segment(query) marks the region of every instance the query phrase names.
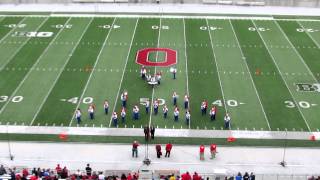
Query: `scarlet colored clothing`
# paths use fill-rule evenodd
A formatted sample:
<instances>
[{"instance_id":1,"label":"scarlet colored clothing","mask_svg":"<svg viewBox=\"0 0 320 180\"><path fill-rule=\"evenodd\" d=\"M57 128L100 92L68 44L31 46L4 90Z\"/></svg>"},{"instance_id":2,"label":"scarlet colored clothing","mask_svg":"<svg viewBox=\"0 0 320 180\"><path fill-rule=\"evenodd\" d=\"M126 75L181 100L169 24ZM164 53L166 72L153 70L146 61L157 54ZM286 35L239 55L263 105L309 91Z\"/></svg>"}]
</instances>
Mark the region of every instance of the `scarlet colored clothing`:
<instances>
[{"instance_id":1,"label":"scarlet colored clothing","mask_svg":"<svg viewBox=\"0 0 320 180\"><path fill-rule=\"evenodd\" d=\"M212 151L216 152L216 144L211 144L210 147L210 151Z\"/></svg>"},{"instance_id":2,"label":"scarlet colored clothing","mask_svg":"<svg viewBox=\"0 0 320 180\"><path fill-rule=\"evenodd\" d=\"M168 143L167 145L166 143L166 151L171 151L172 147L172 144Z\"/></svg>"},{"instance_id":3,"label":"scarlet colored clothing","mask_svg":"<svg viewBox=\"0 0 320 180\"><path fill-rule=\"evenodd\" d=\"M137 143L133 143L132 147L133 145L133 148L136 148L140 145Z\"/></svg>"},{"instance_id":4,"label":"scarlet colored clothing","mask_svg":"<svg viewBox=\"0 0 320 180\"><path fill-rule=\"evenodd\" d=\"M200 153L204 153L205 148L202 144L200 147Z\"/></svg>"},{"instance_id":5,"label":"scarlet colored clothing","mask_svg":"<svg viewBox=\"0 0 320 180\"><path fill-rule=\"evenodd\" d=\"M191 174L184 173L186 174L182 174L181 176L182 180L191 180L192 179L190 175Z\"/></svg>"},{"instance_id":6,"label":"scarlet colored clothing","mask_svg":"<svg viewBox=\"0 0 320 180\"><path fill-rule=\"evenodd\" d=\"M199 174L194 174L193 176L193 180L201 180L201 176L197 175Z\"/></svg>"}]
</instances>

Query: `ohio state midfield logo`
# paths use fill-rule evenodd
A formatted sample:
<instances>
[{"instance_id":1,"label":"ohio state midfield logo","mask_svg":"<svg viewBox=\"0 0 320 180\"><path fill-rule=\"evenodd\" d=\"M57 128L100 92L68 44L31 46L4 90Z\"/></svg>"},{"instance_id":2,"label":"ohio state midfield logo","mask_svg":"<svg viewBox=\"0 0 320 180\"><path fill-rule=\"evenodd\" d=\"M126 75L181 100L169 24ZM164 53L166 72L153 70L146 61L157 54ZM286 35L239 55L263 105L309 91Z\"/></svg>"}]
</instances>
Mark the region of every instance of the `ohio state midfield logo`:
<instances>
[{"instance_id":1,"label":"ohio state midfield logo","mask_svg":"<svg viewBox=\"0 0 320 180\"><path fill-rule=\"evenodd\" d=\"M137 52L136 59L136 63L141 65L148 66L155 66L166 67L174 65L177 63L177 53L175 50L168 48L143 48L145 49L141 49ZM149 58L149 53L151 53L152 52L164 52L165 54L165 60L163 61L156 62L155 58L152 62Z\"/></svg>"}]
</instances>

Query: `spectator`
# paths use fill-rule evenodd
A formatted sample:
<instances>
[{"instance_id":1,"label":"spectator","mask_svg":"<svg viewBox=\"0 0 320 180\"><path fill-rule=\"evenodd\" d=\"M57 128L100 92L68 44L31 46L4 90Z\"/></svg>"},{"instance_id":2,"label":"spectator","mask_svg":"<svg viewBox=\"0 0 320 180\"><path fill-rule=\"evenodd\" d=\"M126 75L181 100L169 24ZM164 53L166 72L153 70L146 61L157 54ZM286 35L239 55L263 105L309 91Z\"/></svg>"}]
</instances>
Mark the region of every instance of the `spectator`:
<instances>
[{"instance_id":1,"label":"spectator","mask_svg":"<svg viewBox=\"0 0 320 180\"><path fill-rule=\"evenodd\" d=\"M127 180L127 178L125 174L122 174L121 176L121 180Z\"/></svg>"},{"instance_id":2,"label":"spectator","mask_svg":"<svg viewBox=\"0 0 320 180\"><path fill-rule=\"evenodd\" d=\"M128 173L127 180L132 180L132 176L131 173Z\"/></svg>"},{"instance_id":3,"label":"spectator","mask_svg":"<svg viewBox=\"0 0 320 180\"><path fill-rule=\"evenodd\" d=\"M25 178L27 178L27 177L29 174L28 170L25 168L24 168L22 172L22 176Z\"/></svg>"},{"instance_id":4,"label":"spectator","mask_svg":"<svg viewBox=\"0 0 320 180\"><path fill-rule=\"evenodd\" d=\"M249 176L248 172L244 172L246 173L243 175L243 180L249 180L250 176Z\"/></svg>"},{"instance_id":5,"label":"spectator","mask_svg":"<svg viewBox=\"0 0 320 180\"><path fill-rule=\"evenodd\" d=\"M172 144L171 143L167 143L166 146L166 152L165 157L170 157L171 150L172 148Z\"/></svg>"},{"instance_id":6,"label":"spectator","mask_svg":"<svg viewBox=\"0 0 320 180\"><path fill-rule=\"evenodd\" d=\"M86 173L87 176L91 176L92 172L92 167L91 169L90 164L87 164L87 165L86 169L85 167Z\"/></svg>"},{"instance_id":7,"label":"spectator","mask_svg":"<svg viewBox=\"0 0 320 180\"><path fill-rule=\"evenodd\" d=\"M188 171L187 172L181 175L181 180L192 180L191 176Z\"/></svg>"},{"instance_id":8,"label":"spectator","mask_svg":"<svg viewBox=\"0 0 320 180\"><path fill-rule=\"evenodd\" d=\"M242 176L240 172L238 172L237 177L236 175L235 180L242 180Z\"/></svg>"},{"instance_id":9,"label":"spectator","mask_svg":"<svg viewBox=\"0 0 320 180\"><path fill-rule=\"evenodd\" d=\"M139 145L137 141L134 141L132 145L132 156L133 158L135 156L137 159L138 155L138 147Z\"/></svg>"},{"instance_id":10,"label":"spectator","mask_svg":"<svg viewBox=\"0 0 320 180\"><path fill-rule=\"evenodd\" d=\"M151 135L151 139L154 139L155 132L155 128L153 124L150 128Z\"/></svg>"},{"instance_id":11,"label":"spectator","mask_svg":"<svg viewBox=\"0 0 320 180\"><path fill-rule=\"evenodd\" d=\"M160 158L162 154L161 149L161 145L159 144L157 144L156 147L157 158Z\"/></svg>"},{"instance_id":12,"label":"spectator","mask_svg":"<svg viewBox=\"0 0 320 180\"><path fill-rule=\"evenodd\" d=\"M62 168L61 170L60 164L57 164L56 169L55 167L56 173L60 176L61 176Z\"/></svg>"},{"instance_id":13,"label":"spectator","mask_svg":"<svg viewBox=\"0 0 320 180\"><path fill-rule=\"evenodd\" d=\"M7 174L7 173L3 165L1 165L0 168L0 175L2 175Z\"/></svg>"},{"instance_id":14,"label":"spectator","mask_svg":"<svg viewBox=\"0 0 320 180\"><path fill-rule=\"evenodd\" d=\"M194 172L193 179L194 180L201 180L202 179L201 176L199 176L197 172Z\"/></svg>"},{"instance_id":15,"label":"spectator","mask_svg":"<svg viewBox=\"0 0 320 180\"><path fill-rule=\"evenodd\" d=\"M169 180L176 180L176 178L174 174L172 174L169 178Z\"/></svg>"},{"instance_id":16,"label":"spectator","mask_svg":"<svg viewBox=\"0 0 320 180\"><path fill-rule=\"evenodd\" d=\"M104 180L105 178L105 174L104 176L103 172L99 172L98 179L100 180Z\"/></svg>"},{"instance_id":17,"label":"spectator","mask_svg":"<svg viewBox=\"0 0 320 180\"><path fill-rule=\"evenodd\" d=\"M61 174L61 178L64 179L68 178L68 170L65 166L62 170Z\"/></svg>"},{"instance_id":18,"label":"spectator","mask_svg":"<svg viewBox=\"0 0 320 180\"><path fill-rule=\"evenodd\" d=\"M136 171L133 175L132 180L138 180L139 179L139 175Z\"/></svg>"},{"instance_id":19,"label":"spectator","mask_svg":"<svg viewBox=\"0 0 320 180\"><path fill-rule=\"evenodd\" d=\"M250 175L250 180L255 180L255 176L252 171ZM318 179L320 180L320 178Z\"/></svg>"}]
</instances>

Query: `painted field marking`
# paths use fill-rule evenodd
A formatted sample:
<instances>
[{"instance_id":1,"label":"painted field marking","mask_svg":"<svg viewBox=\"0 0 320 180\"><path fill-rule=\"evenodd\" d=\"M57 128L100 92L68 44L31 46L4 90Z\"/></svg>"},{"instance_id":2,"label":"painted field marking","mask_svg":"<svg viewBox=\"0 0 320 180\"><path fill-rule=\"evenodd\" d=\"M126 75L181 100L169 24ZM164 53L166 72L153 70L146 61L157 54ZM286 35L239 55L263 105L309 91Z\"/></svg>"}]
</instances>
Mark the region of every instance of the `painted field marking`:
<instances>
[{"instance_id":1,"label":"painted field marking","mask_svg":"<svg viewBox=\"0 0 320 180\"><path fill-rule=\"evenodd\" d=\"M265 112L264 108L261 101L259 94L257 90L251 74L252 73L249 73L250 77L250 79L254 88L256 94L258 98L260 106L261 106L264 116L268 126L269 130L271 130L270 124ZM236 34L233 26L231 22L231 20L229 20L230 25L236 39L240 52L243 58L244 57L245 57L243 52L241 48L240 49L240 44L238 38ZM245 64L248 72L250 72L250 70L247 63L246 58L244 58Z\"/></svg>"},{"instance_id":2,"label":"painted field marking","mask_svg":"<svg viewBox=\"0 0 320 180\"><path fill-rule=\"evenodd\" d=\"M38 115L43 106L53 89L61 75L64 69L71 58L73 56L69 56L68 59L67 59L62 67L63 69L61 70L60 68L60 71L54 82L53 81L52 85L49 90L39 107L32 120L30 124L30 126L34 124L33 123ZM85 28L80 37L78 40L78 41L73 48L70 53L72 55L78 46L85 33L93 20L93 18L92 18ZM69 22L70 18L69 20L66 22ZM66 101L66 99L63 100Z\"/></svg>"},{"instance_id":3,"label":"painted field marking","mask_svg":"<svg viewBox=\"0 0 320 180\"><path fill-rule=\"evenodd\" d=\"M91 79L94 71L91 71L88 79L84 88L80 97L77 105L75 109L78 109L82 101L84 95L87 89ZM105 46L108 38L112 30L111 28L108 32L107 36L105 37L104 42L101 48L100 49L98 56L97 55L96 60L94 64L93 69L95 69L97 64L100 59L100 57ZM74 118L75 118L73 115L70 121L69 126L71 126ZM116 19L117 18L114 18L112 24L113 25Z\"/></svg>"},{"instance_id":4,"label":"painted field marking","mask_svg":"<svg viewBox=\"0 0 320 180\"><path fill-rule=\"evenodd\" d=\"M185 46L184 47L185 51L184 54L185 52L186 66L186 71L185 69L186 77L186 87L187 95L190 96L189 91L189 85L188 70L188 63L187 48L186 32L185 28L186 30L185 25L185 19L183 18L184 34L184 42ZM190 117L188 125L189 129L191 128L191 119ZM188 107L190 110L190 103L188 103L189 107Z\"/></svg>"},{"instance_id":5,"label":"painted field marking","mask_svg":"<svg viewBox=\"0 0 320 180\"><path fill-rule=\"evenodd\" d=\"M266 47L267 50L271 58L276 66L276 67L282 78L282 79L284 82L291 96L295 103L297 103L294 96L293 95L291 91L288 86L288 85L283 76L280 72L281 72L276 61L274 57L270 51L268 47ZM310 126L309 125L300 108L300 106L298 106L298 109L309 131L311 132ZM265 46L266 44L266 43L261 34L258 30L257 32L259 35L264 44ZM256 27L255 21L251 20L254 26Z\"/></svg>"},{"instance_id":6,"label":"painted field marking","mask_svg":"<svg viewBox=\"0 0 320 180\"><path fill-rule=\"evenodd\" d=\"M121 78L118 89L116 97L114 102L113 107L112 113L114 112L116 107L120 92L124 76L126 68L129 58L135 35L137 26L138 26L139 18L137 18L133 34L131 40L130 45L126 59L125 66L124 66ZM112 118L111 116L109 123L109 128L110 126L111 128ZM131 68L130 71L131 73Z\"/></svg>"}]
</instances>

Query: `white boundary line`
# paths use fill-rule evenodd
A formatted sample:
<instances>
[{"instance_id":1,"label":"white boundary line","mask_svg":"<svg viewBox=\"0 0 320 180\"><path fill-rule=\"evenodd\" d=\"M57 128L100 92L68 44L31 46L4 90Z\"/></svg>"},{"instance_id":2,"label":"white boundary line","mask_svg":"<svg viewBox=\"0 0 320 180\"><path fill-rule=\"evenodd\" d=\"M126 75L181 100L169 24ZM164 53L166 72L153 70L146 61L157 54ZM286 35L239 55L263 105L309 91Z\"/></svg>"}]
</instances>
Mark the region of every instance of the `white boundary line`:
<instances>
[{"instance_id":1,"label":"white boundary line","mask_svg":"<svg viewBox=\"0 0 320 180\"><path fill-rule=\"evenodd\" d=\"M113 28L110 28L108 32L106 38L105 36L104 42L100 49L99 53L96 58L96 60L92 69L95 69L98 62L99 62L100 58L101 55L104 48L107 43L106 43ZM82 101L84 95L87 89L91 79L94 71L92 70L88 78L85 86L80 97L77 105L75 109L75 110L78 109ZM74 112L73 114L70 121L69 126L71 126L74 118ZM112 23L110 27L113 27L114 23L116 20L116 18L114 18Z\"/></svg>"},{"instance_id":2,"label":"white boundary line","mask_svg":"<svg viewBox=\"0 0 320 180\"><path fill-rule=\"evenodd\" d=\"M275 23L282 33L286 39L289 43L292 48L298 56L301 61L309 72L315 81L315 82L319 82L318 81L312 72L309 67L304 60L304 59L300 54L292 43L289 39L287 35L285 33L281 27L278 23L277 21L273 22ZM301 26L300 23L299 25Z\"/></svg>"},{"instance_id":3,"label":"white boundary line","mask_svg":"<svg viewBox=\"0 0 320 180\"><path fill-rule=\"evenodd\" d=\"M137 18L136 23L135 25L133 34L131 40L130 45L126 59L125 66L124 66L121 78L118 89L116 97L114 102L113 107L112 114L115 111L116 107L120 92L121 89L124 76L127 65L131 51L132 46L136 31L137 25L138 27L139 19L140 18ZM111 127L112 121L112 117L111 115L109 123L109 127Z\"/></svg>"},{"instance_id":4,"label":"white boundary line","mask_svg":"<svg viewBox=\"0 0 320 180\"><path fill-rule=\"evenodd\" d=\"M208 138L212 137L219 138L226 138L232 136L236 138L247 139L284 139L303 140L310 141L311 136L314 134L316 141L320 141L320 132L316 132L284 131L268 131L226 130L208 130L186 129L163 129L159 128L157 131L157 137L168 137L173 138L182 137ZM108 136L127 136L129 135L133 137L137 136L142 137L141 129L137 128L113 128L73 127L68 127L36 126L22 126L4 125L0 125L0 133L3 134L9 133L20 134L34 134L41 135L45 134L52 135L57 135L63 133L70 135L77 135Z\"/></svg>"},{"instance_id":5,"label":"white boundary line","mask_svg":"<svg viewBox=\"0 0 320 180\"><path fill-rule=\"evenodd\" d=\"M225 113L228 113L228 109L226 104L225 97L221 81L220 76L218 64L216 58L215 51L214 53L214 48L213 46L211 33L209 29L208 30L210 41L212 51L214 60L216 67L218 78L220 86L221 94L222 92L223 104L225 109ZM207 27L209 27L208 19L205 19ZM231 122L229 128L231 131Z\"/></svg>"},{"instance_id":6,"label":"white boundary line","mask_svg":"<svg viewBox=\"0 0 320 180\"><path fill-rule=\"evenodd\" d=\"M311 36L309 32L305 32L309 37L318 47L319 49L320 47L320 46L318 42L312 37L312 34ZM304 29L306 28L297 20L296 22Z\"/></svg>"},{"instance_id":7,"label":"white boundary line","mask_svg":"<svg viewBox=\"0 0 320 180\"><path fill-rule=\"evenodd\" d=\"M48 97L52 91L57 82L61 75L65 67L68 63L72 56L69 56L62 67L62 70L60 67L60 71L49 90L39 107L37 111L33 117L32 122L31 120L30 126L34 124L33 123L38 115L44 104L47 100ZM85 28L77 42L74 46L70 53L69 54L73 55L74 52L77 48L80 42L84 35L94 18L92 18ZM71 19L71 18L65 23L66 25Z\"/></svg>"},{"instance_id":8,"label":"white boundary line","mask_svg":"<svg viewBox=\"0 0 320 180\"><path fill-rule=\"evenodd\" d=\"M269 130L271 130L270 124L265 112L264 108L261 101L259 94L256 88L256 86L253 80L252 75L248 66L247 61L246 59L244 59L244 60L246 67L247 70L249 74L250 78L251 81L256 94L258 98L258 100L262 109L262 111L263 113L268 126ZM236 34L232 23L230 19L229 18L229 22L232 30L234 34L234 36L236 40L238 47L243 58L246 58L247 57L245 57L240 45L239 40Z\"/></svg>"},{"instance_id":9,"label":"white boundary line","mask_svg":"<svg viewBox=\"0 0 320 180\"><path fill-rule=\"evenodd\" d=\"M155 94L155 86L153 86L151 101L150 105L150 109L149 124L148 123L149 127L151 127L152 116L153 110L154 92ZM158 39L157 46L159 49L160 43L161 31L162 27L161 29L162 25L162 17L161 15L159 21L159 26ZM158 56L158 52L157 50L156 57L156 61L157 63ZM156 67L155 65L155 69L154 74L156 74L157 65Z\"/></svg>"},{"instance_id":10,"label":"white boundary line","mask_svg":"<svg viewBox=\"0 0 320 180\"><path fill-rule=\"evenodd\" d=\"M260 32L261 31L257 31L260 37L263 42L263 43L267 50L277 69L288 90L291 96L295 103L296 104L298 104L295 99L295 98L292 93L288 85L279 68L274 57L271 52L267 46L267 45ZM309 125L301 110L300 106L297 105L298 110L300 113L309 131L310 133L311 131L310 127ZM255 28L257 28L256 24L252 19L252 22Z\"/></svg>"},{"instance_id":11,"label":"white boundary line","mask_svg":"<svg viewBox=\"0 0 320 180\"><path fill-rule=\"evenodd\" d=\"M185 27L185 20L183 17L182 21L183 19L184 33L184 41L185 47L184 45L185 52L186 68L185 66L186 70L186 89L188 97L189 95L189 85L188 70L188 63L187 48L186 32ZM191 119L190 117L189 123L188 126L190 130L191 127ZM189 110L190 108L190 102L188 103L189 105Z\"/></svg>"},{"instance_id":12,"label":"white boundary line","mask_svg":"<svg viewBox=\"0 0 320 180\"><path fill-rule=\"evenodd\" d=\"M11 94L9 99L7 101L2 107L0 110L0 115L6 107L18 91L24 82L28 77L31 73L33 68L37 65L42 57L47 51L51 46L51 42L53 42L57 37L61 31L62 30L59 30L55 37L51 40L49 44L41 54L36 61L29 70L27 74L24 77L12 94ZM40 29L46 21L50 18L48 16L40 26Z\"/></svg>"}]
</instances>

